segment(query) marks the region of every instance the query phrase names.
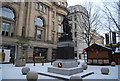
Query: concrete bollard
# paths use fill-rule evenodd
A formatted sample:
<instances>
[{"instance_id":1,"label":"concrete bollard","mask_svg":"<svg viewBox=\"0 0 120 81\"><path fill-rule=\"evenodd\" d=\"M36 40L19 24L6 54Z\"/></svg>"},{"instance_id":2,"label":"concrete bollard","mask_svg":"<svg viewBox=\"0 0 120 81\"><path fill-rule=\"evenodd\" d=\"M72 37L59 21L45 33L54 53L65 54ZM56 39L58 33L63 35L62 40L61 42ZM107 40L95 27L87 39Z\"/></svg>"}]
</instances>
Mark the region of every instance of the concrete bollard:
<instances>
[{"instance_id":1,"label":"concrete bollard","mask_svg":"<svg viewBox=\"0 0 120 81\"><path fill-rule=\"evenodd\" d=\"M30 68L28 67L23 67L22 70L22 74L25 75L30 71Z\"/></svg>"},{"instance_id":2,"label":"concrete bollard","mask_svg":"<svg viewBox=\"0 0 120 81\"><path fill-rule=\"evenodd\" d=\"M103 74L107 74L108 76L109 72L109 68L101 68L101 73Z\"/></svg>"},{"instance_id":3,"label":"concrete bollard","mask_svg":"<svg viewBox=\"0 0 120 81\"><path fill-rule=\"evenodd\" d=\"M80 76L71 76L69 80L70 81L83 81L82 77Z\"/></svg>"},{"instance_id":4,"label":"concrete bollard","mask_svg":"<svg viewBox=\"0 0 120 81\"><path fill-rule=\"evenodd\" d=\"M38 73L33 71L29 71L27 74L26 79L29 81L37 81L38 77Z\"/></svg>"},{"instance_id":5,"label":"concrete bollard","mask_svg":"<svg viewBox=\"0 0 120 81\"><path fill-rule=\"evenodd\" d=\"M26 65L26 60L24 59L17 59L15 62L15 67L21 67Z\"/></svg>"},{"instance_id":6,"label":"concrete bollard","mask_svg":"<svg viewBox=\"0 0 120 81\"><path fill-rule=\"evenodd\" d=\"M116 66L116 62L112 61L114 62L111 62L111 66Z\"/></svg>"},{"instance_id":7,"label":"concrete bollard","mask_svg":"<svg viewBox=\"0 0 120 81\"><path fill-rule=\"evenodd\" d=\"M87 70L88 66L87 64L83 64L82 66L83 70Z\"/></svg>"}]
</instances>

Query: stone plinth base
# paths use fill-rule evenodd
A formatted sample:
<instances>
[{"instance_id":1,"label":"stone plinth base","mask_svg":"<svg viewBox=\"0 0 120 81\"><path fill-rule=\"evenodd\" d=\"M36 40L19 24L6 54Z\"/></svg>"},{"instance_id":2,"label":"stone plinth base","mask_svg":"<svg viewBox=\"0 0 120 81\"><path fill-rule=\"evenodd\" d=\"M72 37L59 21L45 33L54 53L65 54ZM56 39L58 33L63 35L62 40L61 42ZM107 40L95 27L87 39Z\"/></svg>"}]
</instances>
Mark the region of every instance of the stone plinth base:
<instances>
[{"instance_id":1,"label":"stone plinth base","mask_svg":"<svg viewBox=\"0 0 120 81\"><path fill-rule=\"evenodd\" d=\"M78 62L75 61L77 60L70 59L72 60L68 59L69 60L63 59L65 60L62 59L60 60L58 60L53 63L53 67L58 67L58 64L61 63L62 64L62 68L69 68L78 67Z\"/></svg>"},{"instance_id":2,"label":"stone plinth base","mask_svg":"<svg viewBox=\"0 0 120 81\"><path fill-rule=\"evenodd\" d=\"M59 74L66 75L73 75L74 74L83 72L83 69L80 67L68 68L64 68L52 67L48 67L48 72Z\"/></svg>"},{"instance_id":3,"label":"stone plinth base","mask_svg":"<svg viewBox=\"0 0 120 81\"><path fill-rule=\"evenodd\" d=\"M62 75L72 75L72 74L76 74L77 73L83 72L83 68L80 67L78 67L78 62L75 61L74 59L68 59L66 60L66 59L60 59L56 61L53 63L53 67L48 67L48 72L51 72L52 73L62 74ZM60 66L59 66L60 63ZM61 66L61 67L60 67Z\"/></svg>"},{"instance_id":4,"label":"stone plinth base","mask_svg":"<svg viewBox=\"0 0 120 81\"><path fill-rule=\"evenodd\" d=\"M75 55L74 54L74 42L72 41L61 41L63 42L58 42L57 45L57 56L56 54L57 59L67 59L65 60L70 59L74 59Z\"/></svg>"}]
</instances>

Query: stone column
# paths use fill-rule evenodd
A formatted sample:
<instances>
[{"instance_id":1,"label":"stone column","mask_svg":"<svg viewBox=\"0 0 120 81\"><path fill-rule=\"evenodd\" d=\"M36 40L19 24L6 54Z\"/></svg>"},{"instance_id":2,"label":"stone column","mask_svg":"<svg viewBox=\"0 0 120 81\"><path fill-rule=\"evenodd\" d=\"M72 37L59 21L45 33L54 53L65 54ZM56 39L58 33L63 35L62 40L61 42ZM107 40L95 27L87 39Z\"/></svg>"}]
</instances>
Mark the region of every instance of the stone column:
<instances>
[{"instance_id":1,"label":"stone column","mask_svg":"<svg viewBox=\"0 0 120 81\"><path fill-rule=\"evenodd\" d=\"M51 28L52 28L51 25L52 27L52 23L51 19L52 21L51 17L52 19L51 15L52 13L50 8L49 11L49 23L48 36L48 40L51 40L51 33L52 35Z\"/></svg>"},{"instance_id":2,"label":"stone column","mask_svg":"<svg viewBox=\"0 0 120 81\"><path fill-rule=\"evenodd\" d=\"M56 21L57 20L56 11L54 11L54 17L55 25L54 29L55 31L54 36L54 40L55 44L57 42L57 38L58 28L57 30L58 25Z\"/></svg>"},{"instance_id":3,"label":"stone column","mask_svg":"<svg viewBox=\"0 0 120 81\"><path fill-rule=\"evenodd\" d=\"M21 46L17 45L16 48L16 59L18 59L22 58L22 50Z\"/></svg>"},{"instance_id":4,"label":"stone column","mask_svg":"<svg viewBox=\"0 0 120 81\"><path fill-rule=\"evenodd\" d=\"M27 51L27 57L33 57L33 47L28 46Z\"/></svg>"},{"instance_id":5,"label":"stone column","mask_svg":"<svg viewBox=\"0 0 120 81\"><path fill-rule=\"evenodd\" d=\"M27 14L26 17L25 25L26 23L25 30L25 36L28 36L28 32L29 24L30 18L29 20L30 16L30 2L28 2L28 5L26 11Z\"/></svg>"},{"instance_id":6,"label":"stone column","mask_svg":"<svg viewBox=\"0 0 120 81\"><path fill-rule=\"evenodd\" d=\"M45 40L46 43L48 39L48 28L49 30L48 26L49 28L48 21L47 22L48 18L46 18L45 29L44 35L45 33L44 37L45 36L44 40Z\"/></svg>"},{"instance_id":7,"label":"stone column","mask_svg":"<svg viewBox=\"0 0 120 81\"><path fill-rule=\"evenodd\" d=\"M28 36L34 38L35 31L35 27L34 23L35 19L35 14L34 16L35 12L35 6L34 8L35 4L32 2L30 2L30 14L29 23L28 28L29 26L27 33L28 31Z\"/></svg>"},{"instance_id":8,"label":"stone column","mask_svg":"<svg viewBox=\"0 0 120 81\"><path fill-rule=\"evenodd\" d=\"M26 61L28 62L32 62L33 60L32 56L33 58L33 47L29 46L28 47L26 53Z\"/></svg>"},{"instance_id":9,"label":"stone column","mask_svg":"<svg viewBox=\"0 0 120 81\"><path fill-rule=\"evenodd\" d=\"M24 8L24 7L22 3L20 3L19 14L18 24L17 31L17 36L21 36L22 32L23 20Z\"/></svg>"},{"instance_id":10,"label":"stone column","mask_svg":"<svg viewBox=\"0 0 120 81\"><path fill-rule=\"evenodd\" d=\"M53 60L52 59L52 48L48 48L47 59L49 61Z\"/></svg>"}]
</instances>

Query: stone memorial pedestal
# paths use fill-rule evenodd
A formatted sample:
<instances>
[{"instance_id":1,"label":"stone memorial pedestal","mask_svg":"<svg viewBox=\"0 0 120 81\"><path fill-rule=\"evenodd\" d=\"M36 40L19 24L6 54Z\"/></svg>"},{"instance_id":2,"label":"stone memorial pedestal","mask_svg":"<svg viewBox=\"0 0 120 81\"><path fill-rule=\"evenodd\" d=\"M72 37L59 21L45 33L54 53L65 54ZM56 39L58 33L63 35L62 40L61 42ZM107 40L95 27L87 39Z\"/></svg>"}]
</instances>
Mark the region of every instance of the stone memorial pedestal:
<instances>
[{"instance_id":1,"label":"stone memorial pedestal","mask_svg":"<svg viewBox=\"0 0 120 81\"><path fill-rule=\"evenodd\" d=\"M53 67L48 67L48 72L60 74L65 75L70 75L82 72L84 70L80 67L78 67L78 62L76 62L74 58L75 58L74 51L74 45L75 45L72 38L71 28L72 28L69 24L69 18L66 16L65 15L62 23L63 25L63 32L65 33L62 33L59 39L59 42L57 44L57 52L56 56L58 60L53 63Z\"/></svg>"},{"instance_id":2,"label":"stone memorial pedestal","mask_svg":"<svg viewBox=\"0 0 120 81\"><path fill-rule=\"evenodd\" d=\"M83 68L79 67L78 68L78 63L74 58L74 42L72 41L61 41L63 42L58 42L57 47L58 45L57 50L57 58L58 60L53 63L53 67L48 67L48 72L60 74L65 75L70 75L78 73L83 72Z\"/></svg>"},{"instance_id":3,"label":"stone memorial pedestal","mask_svg":"<svg viewBox=\"0 0 120 81\"><path fill-rule=\"evenodd\" d=\"M74 60L58 60L54 62L53 67L48 67L48 72L60 74L65 75L72 75L78 73L83 72L83 68L79 67L78 66L78 62L77 62ZM61 66L61 67L60 68L60 66Z\"/></svg>"}]
</instances>

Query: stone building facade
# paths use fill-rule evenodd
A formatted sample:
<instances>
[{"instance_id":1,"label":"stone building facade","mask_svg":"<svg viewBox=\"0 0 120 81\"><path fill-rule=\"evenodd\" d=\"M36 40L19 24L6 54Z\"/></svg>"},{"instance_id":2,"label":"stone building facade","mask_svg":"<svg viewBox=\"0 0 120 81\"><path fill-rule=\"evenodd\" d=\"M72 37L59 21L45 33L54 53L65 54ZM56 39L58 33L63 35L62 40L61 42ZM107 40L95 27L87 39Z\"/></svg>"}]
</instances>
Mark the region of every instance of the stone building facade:
<instances>
[{"instance_id":1,"label":"stone building facade","mask_svg":"<svg viewBox=\"0 0 120 81\"><path fill-rule=\"evenodd\" d=\"M87 48L88 47L87 44L86 44L84 39L83 38L83 34L81 33L85 30L83 29L82 28L84 24L84 23L88 23L86 15L88 14L88 13L85 7L84 7L80 5L74 5L76 6L72 6L68 7L69 12L70 12L69 16L70 20L70 23L72 27L72 31L73 39L75 43L75 55L77 59L83 59L84 57L82 53L83 53L83 49ZM97 33L98 32L92 31L90 32L94 34L93 37L93 41L92 39L91 44L94 43L101 44L99 45L104 45L104 37ZM84 22L85 21L87 22Z\"/></svg>"},{"instance_id":2,"label":"stone building facade","mask_svg":"<svg viewBox=\"0 0 120 81\"><path fill-rule=\"evenodd\" d=\"M42 58L46 59L49 61L55 58L55 55L56 43L58 40L58 38L62 32L62 27L61 23L63 18L63 15L66 15L68 12L67 8L67 4L66 0L64 0L60 2L40 2L39 0L35 2L3 2L1 7L0 8L0 12L2 12L2 15L0 15L1 19L1 23L2 25L0 26L2 33L1 31L2 41L2 45L3 49L9 49L11 50L10 54L10 58L12 56L15 58L13 59L18 59L22 57L22 58L26 58L27 61L31 61L30 58L32 58L34 53L39 59ZM18 45L17 41L21 41L18 39L22 37L23 37L22 41L25 38L30 38L21 46L22 45Z\"/></svg>"}]
</instances>

